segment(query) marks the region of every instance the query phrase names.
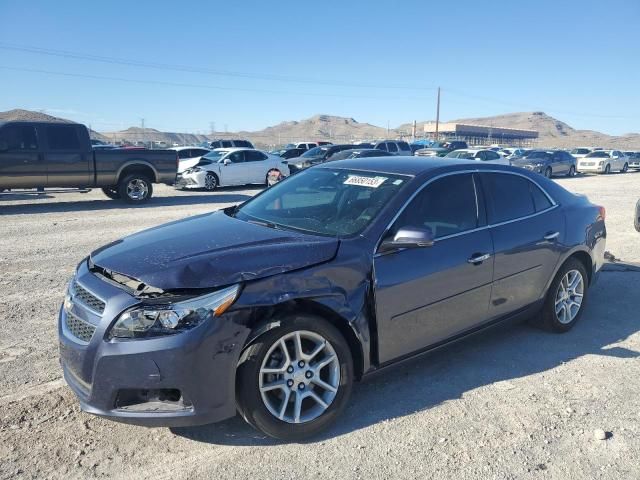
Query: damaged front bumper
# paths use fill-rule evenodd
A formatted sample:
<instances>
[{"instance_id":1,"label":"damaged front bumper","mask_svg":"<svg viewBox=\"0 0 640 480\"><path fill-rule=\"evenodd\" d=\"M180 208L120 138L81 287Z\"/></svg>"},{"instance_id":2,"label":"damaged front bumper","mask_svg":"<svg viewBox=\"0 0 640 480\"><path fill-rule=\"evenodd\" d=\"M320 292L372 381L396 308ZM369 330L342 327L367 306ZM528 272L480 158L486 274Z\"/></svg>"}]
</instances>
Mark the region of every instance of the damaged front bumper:
<instances>
[{"instance_id":1,"label":"damaged front bumper","mask_svg":"<svg viewBox=\"0 0 640 480\"><path fill-rule=\"evenodd\" d=\"M185 332L167 336L139 339L108 339L108 329L123 311L141 302L138 298L91 273L84 261L78 269L71 292L70 301L60 309L59 320L60 359L66 382L77 396L84 411L125 423L148 426L186 426L213 423L235 415L235 372L241 350L250 331L237 321L238 314L229 312Z\"/></svg>"}]
</instances>

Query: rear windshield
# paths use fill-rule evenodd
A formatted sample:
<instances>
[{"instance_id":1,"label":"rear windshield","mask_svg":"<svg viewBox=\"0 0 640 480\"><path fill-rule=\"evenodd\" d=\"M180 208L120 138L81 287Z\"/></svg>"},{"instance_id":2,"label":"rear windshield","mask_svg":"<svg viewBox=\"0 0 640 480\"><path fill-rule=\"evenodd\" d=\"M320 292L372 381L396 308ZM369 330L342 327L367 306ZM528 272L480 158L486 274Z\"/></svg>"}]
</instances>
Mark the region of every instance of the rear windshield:
<instances>
[{"instance_id":1,"label":"rear windshield","mask_svg":"<svg viewBox=\"0 0 640 480\"><path fill-rule=\"evenodd\" d=\"M323 154L330 148L326 146L322 146L320 147L316 147L309 150L304 153L301 157L318 157L323 155Z\"/></svg>"},{"instance_id":2,"label":"rear windshield","mask_svg":"<svg viewBox=\"0 0 640 480\"><path fill-rule=\"evenodd\" d=\"M315 167L305 170L270 188L263 193L244 204L235 214L237 218L275 228L295 230L326 236L338 237L352 235L364 230L407 181L409 177L373 172L320 168Z\"/></svg>"},{"instance_id":3,"label":"rear windshield","mask_svg":"<svg viewBox=\"0 0 640 480\"><path fill-rule=\"evenodd\" d=\"M591 150L584 148L576 148L572 150L571 151L570 153L574 155L577 154L585 155L591 152L589 151Z\"/></svg>"}]
</instances>

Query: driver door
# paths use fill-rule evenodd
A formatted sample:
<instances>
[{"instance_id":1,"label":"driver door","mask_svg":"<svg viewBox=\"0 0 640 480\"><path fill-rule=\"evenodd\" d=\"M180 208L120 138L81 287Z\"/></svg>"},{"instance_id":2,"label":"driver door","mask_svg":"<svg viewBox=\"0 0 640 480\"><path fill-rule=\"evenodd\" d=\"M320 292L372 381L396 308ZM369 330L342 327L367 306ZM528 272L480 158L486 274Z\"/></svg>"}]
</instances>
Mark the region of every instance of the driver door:
<instances>
[{"instance_id":1,"label":"driver door","mask_svg":"<svg viewBox=\"0 0 640 480\"><path fill-rule=\"evenodd\" d=\"M488 321L493 269L493 246L489 229L482 228L486 223L483 198L477 198L474 175L466 173L450 175L436 180L425 187L403 211L387 234L393 236L400 228L409 227L431 230L434 240L433 246L401 249L376 254L374 258L374 286L380 363L384 363L435 345Z\"/></svg>"},{"instance_id":2,"label":"driver door","mask_svg":"<svg viewBox=\"0 0 640 480\"><path fill-rule=\"evenodd\" d=\"M245 161L245 152L241 150L232 152L222 160L221 168L222 184L226 186L235 185L243 185L251 182L250 176L248 171L250 167ZM231 163L225 163L228 159Z\"/></svg>"}]
</instances>

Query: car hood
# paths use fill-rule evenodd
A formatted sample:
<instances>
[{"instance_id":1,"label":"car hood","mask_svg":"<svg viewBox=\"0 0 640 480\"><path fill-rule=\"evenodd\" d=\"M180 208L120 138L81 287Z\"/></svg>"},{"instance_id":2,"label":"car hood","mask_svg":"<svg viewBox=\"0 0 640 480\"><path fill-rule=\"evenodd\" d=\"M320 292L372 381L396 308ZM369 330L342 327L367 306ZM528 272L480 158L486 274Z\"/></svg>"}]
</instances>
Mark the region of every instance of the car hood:
<instances>
[{"instance_id":1,"label":"car hood","mask_svg":"<svg viewBox=\"0 0 640 480\"><path fill-rule=\"evenodd\" d=\"M335 256L339 243L338 239L275 229L242 221L229 216L223 210L173 222L134 234L100 248L90 255L93 265L109 273L116 273L143 283L146 287L163 290L214 288L239 282L253 280L303 268L331 260Z\"/></svg>"},{"instance_id":2,"label":"car hood","mask_svg":"<svg viewBox=\"0 0 640 480\"><path fill-rule=\"evenodd\" d=\"M543 164L547 164L549 161L546 159L535 158L529 159L531 158L513 158L515 159L511 159L511 164L514 165L528 165Z\"/></svg>"}]
</instances>

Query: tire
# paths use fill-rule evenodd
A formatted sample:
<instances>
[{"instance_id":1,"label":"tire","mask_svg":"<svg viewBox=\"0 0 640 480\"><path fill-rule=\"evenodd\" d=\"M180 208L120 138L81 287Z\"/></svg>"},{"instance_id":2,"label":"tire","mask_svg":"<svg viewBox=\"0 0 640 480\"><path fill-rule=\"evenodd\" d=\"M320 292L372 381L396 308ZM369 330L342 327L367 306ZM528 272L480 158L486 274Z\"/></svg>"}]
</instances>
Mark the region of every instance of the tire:
<instances>
[{"instance_id":1,"label":"tire","mask_svg":"<svg viewBox=\"0 0 640 480\"><path fill-rule=\"evenodd\" d=\"M276 169L272 169L267 173L265 181L267 187L270 187L281 181L283 177L281 172L280 171Z\"/></svg>"},{"instance_id":2,"label":"tire","mask_svg":"<svg viewBox=\"0 0 640 480\"><path fill-rule=\"evenodd\" d=\"M108 198L113 199L120 199L121 197L118 191L117 187L113 188L109 187L110 188L103 188L101 189L102 191Z\"/></svg>"},{"instance_id":3,"label":"tire","mask_svg":"<svg viewBox=\"0 0 640 480\"><path fill-rule=\"evenodd\" d=\"M568 177L572 177L576 175L576 170L574 166L572 165L569 170L568 174L567 175Z\"/></svg>"},{"instance_id":4,"label":"tire","mask_svg":"<svg viewBox=\"0 0 640 480\"><path fill-rule=\"evenodd\" d=\"M353 362L348 344L338 329L322 318L311 315L301 314L282 318L281 326L271 330L260 336L247 348L238 367L236 381L236 400L239 412L248 423L268 436L285 441L297 441L316 435L334 422L346 407L352 389L353 379ZM296 338L301 338L302 352L309 355L316 347L323 346L312 358L302 356L309 364L298 363L301 356L295 352ZM265 385L281 381L283 386L265 390ZM332 391L315 383L317 378L328 386L337 389ZM282 348L284 340L288 353L289 363ZM309 374L311 364L321 369ZM296 416L297 399L300 395L300 407ZM319 365L331 358L335 359L324 366ZM264 367L278 373L264 372ZM311 394L320 399L325 405L314 399Z\"/></svg>"},{"instance_id":5,"label":"tire","mask_svg":"<svg viewBox=\"0 0 640 480\"><path fill-rule=\"evenodd\" d=\"M609 174L611 170L610 164L607 164L604 171L604 174Z\"/></svg>"},{"instance_id":6,"label":"tire","mask_svg":"<svg viewBox=\"0 0 640 480\"><path fill-rule=\"evenodd\" d=\"M547 167L544 172L544 176L547 178L552 178L553 172L551 167Z\"/></svg>"},{"instance_id":7,"label":"tire","mask_svg":"<svg viewBox=\"0 0 640 480\"><path fill-rule=\"evenodd\" d=\"M620 171L622 173L627 173L627 172L629 168L628 164L626 161L623 167Z\"/></svg>"},{"instance_id":8,"label":"tire","mask_svg":"<svg viewBox=\"0 0 640 480\"><path fill-rule=\"evenodd\" d=\"M142 204L148 201L152 197L153 189L152 182L146 175L138 173L134 173L125 176L121 179L118 185L118 192L121 199L130 204Z\"/></svg>"},{"instance_id":9,"label":"tire","mask_svg":"<svg viewBox=\"0 0 640 480\"><path fill-rule=\"evenodd\" d=\"M588 296L588 277L584 264L575 258L569 258L557 273L547 293L541 316L542 326L548 330L555 332L562 333L569 331L579 320L582 315ZM576 273L580 276L577 284L570 291L567 287L568 281L575 278ZM561 302L564 305L556 305L559 300L565 293L569 296ZM575 311L575 305L569 307L568 301L575 302L580 302ZM574 294L581 294L583 297L578 297L571 294L572 290Z\"/></svg>"},{"instance_id":10,"label":"tire","mask_svg":"<svg viewBox=\"0 0 640 480\"><path fill-rule=\"evenodd\" d=\"M205 190L209 191L213 191L214 190L218 187L219 183L218 178L214 173L210 172L208 172L205 177L205 184L204 186Z\"/></svg>"}]
</instances>

